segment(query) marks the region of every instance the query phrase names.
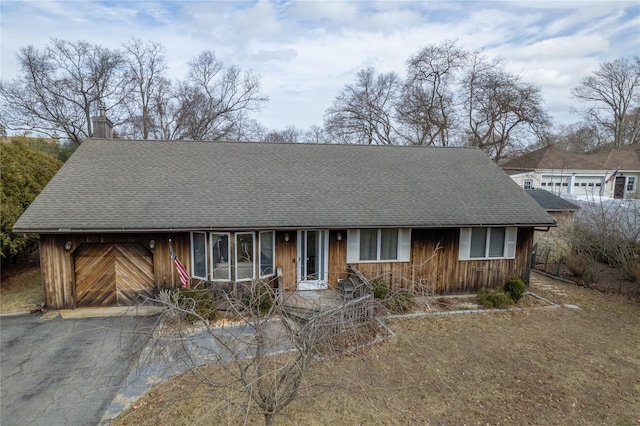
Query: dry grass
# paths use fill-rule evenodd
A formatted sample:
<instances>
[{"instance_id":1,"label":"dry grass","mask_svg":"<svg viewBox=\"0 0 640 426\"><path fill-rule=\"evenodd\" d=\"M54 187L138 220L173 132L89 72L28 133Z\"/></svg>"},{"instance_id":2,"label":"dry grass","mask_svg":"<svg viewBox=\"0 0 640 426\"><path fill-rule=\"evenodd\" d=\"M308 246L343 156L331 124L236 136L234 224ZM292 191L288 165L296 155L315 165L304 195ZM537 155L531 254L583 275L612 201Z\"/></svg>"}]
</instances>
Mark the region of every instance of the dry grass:
<instances>
[{"instance_id":1,"label":"dry grass","mask_svg":"<svg viewBox=\"0 0 640 426\"><path fill-rule=\"evenodd\" d=\"M556 424L571 425L599 424L627 425L640 424L640 302L631 299L543 279L541 285L532 284L532 290L560 304L567 303L578 305L580 310L563 307L512 312L396 320L390 324L398 338L370 348L362 353L325 362L310 373L299 399L293 402L277 420L279 424L332 425L377 424ZM196 375L199 371L185 374L157 388L112 424L116 425L221 424L262 424L262 418L256 415L242 416L241 410L231 409L228 402L246 403L239 394L229 392L229 387L214 388L203 385ZM216 382L225 382L218 365L203 371Z\"/></svg>"},{"instance_id":2,"label":"dry grass","mask_svg":"<svg viewBox=\"0 0 640 426\"><path fill-rule=\"evenodd\" d=\"M12 313L29 311L34 308L39 304L43 302L43 294L41 276L40 270L38 265L13 267L7 270L3 270L3 275L0 284L0 314Z\"/></svg>"}]
</instances>

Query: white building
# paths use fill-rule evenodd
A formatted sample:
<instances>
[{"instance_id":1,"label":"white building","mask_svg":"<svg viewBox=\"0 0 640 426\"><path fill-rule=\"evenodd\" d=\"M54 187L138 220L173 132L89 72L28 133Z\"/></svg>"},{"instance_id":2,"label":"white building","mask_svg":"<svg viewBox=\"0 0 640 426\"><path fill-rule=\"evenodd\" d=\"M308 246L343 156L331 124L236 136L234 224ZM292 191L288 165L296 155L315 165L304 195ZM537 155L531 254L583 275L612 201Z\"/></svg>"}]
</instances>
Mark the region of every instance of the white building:
<instances>
[{"instance_id":1,"label":"white building","mask_svg":"<svg viewBox=\"0 0 640 426\"><path fill-rule=\"evenodd\" d=\"M558 195L588 196L614 198L640 198L640 193L638 189L640 177L640 144L634 144L626 147L593 154L577 154L562 150L551 145L508 161L500 166L511 176L514 181L525 189L543 189Z\"/></svg>"}]
</instances>

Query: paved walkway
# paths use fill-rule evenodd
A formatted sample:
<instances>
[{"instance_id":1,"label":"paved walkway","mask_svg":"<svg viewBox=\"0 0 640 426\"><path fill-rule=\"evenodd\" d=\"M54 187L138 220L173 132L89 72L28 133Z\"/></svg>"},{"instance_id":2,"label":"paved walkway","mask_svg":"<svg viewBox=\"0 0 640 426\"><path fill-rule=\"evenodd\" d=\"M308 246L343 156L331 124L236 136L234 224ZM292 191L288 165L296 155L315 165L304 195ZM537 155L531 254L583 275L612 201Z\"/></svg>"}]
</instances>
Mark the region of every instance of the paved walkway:
<instances>
[{"instance_id":1,"label":"paved walkway","mask_svg":"<svg viewBox=\"0 0 640 426\"><path fill-rule=\"evenodd\" d=\"M146 393L163 382L194 367L219 362L227 362L237 358L247 358L253 356L255 348L255 332L253 327L247 324L234 324L214 327L209 330L203 327L196 327L178 332L162 332L160 327L155 333L141 353L138 361L129 374L102 418L100 424L105 424L114 419ZM280 320L275 319L264 324L266 333L271 340L266 349L270 353L280 353L293 349L289 334Z\"/></svg>"}]
</instances>

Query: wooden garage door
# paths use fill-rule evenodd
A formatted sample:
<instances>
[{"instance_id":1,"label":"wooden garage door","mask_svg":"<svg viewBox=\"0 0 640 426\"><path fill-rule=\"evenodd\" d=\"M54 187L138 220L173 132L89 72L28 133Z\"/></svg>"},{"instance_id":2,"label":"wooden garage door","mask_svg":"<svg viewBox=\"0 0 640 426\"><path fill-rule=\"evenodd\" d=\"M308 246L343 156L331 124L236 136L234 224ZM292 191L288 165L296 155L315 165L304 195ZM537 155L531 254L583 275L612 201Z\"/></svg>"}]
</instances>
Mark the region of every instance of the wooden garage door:
<instances>
[{"instance_id":1,"label":"wooden garage door","mask_svg":"<svg viewBox=\"0 0 640 426\"><path fill-rule=\"evenodd\" d=\"M152 255L139 243L117 243L115 244L85 244L80 247L75 255L76 300L78 306L130 305L139 294L153 295L154 287L153 262Z\"/></svg>"}]
</instances>

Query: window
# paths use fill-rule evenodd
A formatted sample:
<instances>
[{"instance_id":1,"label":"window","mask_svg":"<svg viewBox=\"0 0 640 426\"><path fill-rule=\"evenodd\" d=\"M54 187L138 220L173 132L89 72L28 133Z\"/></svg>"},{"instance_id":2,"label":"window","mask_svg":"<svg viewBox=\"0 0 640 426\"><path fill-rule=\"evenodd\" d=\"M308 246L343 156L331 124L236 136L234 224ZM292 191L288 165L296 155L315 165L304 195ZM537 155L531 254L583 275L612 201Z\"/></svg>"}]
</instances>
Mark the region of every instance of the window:
<instances>
[{"instance_id":1,"label":"window","mask_svg":"<svg viewBox=\"0 0 640 426\"><path fill-rule=\"evenodd\" d=\"M252 280L255 276L254 265L254 232L247 232L243 233L235 233L235 255L236 281Z\"/></svg>"},{"instance_id":2,"label":"window","mask_svg":"<svg viewBox=\"0 0 640 426\"><path fill-rule=\"evenodd\" d=\"M275 240L273 231L264 231L259 233L259 243L260 247L259 249L260 255L259 264L260 277L264 277L274 275L275 267L274 268L275 256L274 257L275 249Z\"/></svg>"},{"instance_id":3,"label":"window","mask_svg":"<svg viewBox=\"0 0 640 426\"><path fill-rule=\"evenodd\" d=\"M363 261L378 260L377 243L377 239L379 230L375 229L364 229L360 231L360 253L359 260Z\"/></svg>"},{"instance_id":4,"label":"window","mask_svg":"<svg viewBox=\"0 0 640 426\"><path fill-rule=\"evenodd\" d=\"M459 260L481 259L502 258L515 258L515 253L517 233L517 228L513 227L500 227L484 228L461 228L460 235Z\"/></svg>"},{"instance_id":5,"label":"window","mask_svg":"<svg viewBox=\"0 0 640 426\"><path fill-rule=\"evenodd\" d=\"M383 228L381 229L364 229L348 230L347 235L347 263L370 262L409 261L410 253L410 239L411 233L409 228Z\"/></svg>"},{"instance_id":6,"label":"window","mask_svg":"<svg viewBox=\"0 0 640 426\"><path fill-rule=\"evenodd\" d=\"M211 281L229 281L233 279L232 272L232 266L235 273L235 280L238 281L254 279L256 266L255 257L255 234L251 232L243 232L235 233L235 244L234 253L232 257L231 234L227 232L191 232L191 271L194 278ZM273 274L274 244L275 240L273 231L261 233L264 249L261 245L261 274Z\"/></svg>"},{"instance_id":7,"label":"window","mask_svg":"<svg viewBox=\"0 0 640 426\"><path fill-rule=\"evenodd\" d=\"M636 178L633 176L628 176L627 179L626 191L629 192L635 192L635 182Z\"/></svg>"},{"instance_id":8,"label":"window","mask_svg":"<svg viewBox=\"0 0 640 426\"><path fill-rule=\"evenodd\" d=\"M529 190L533 189L533 179L524 179L523 183L523 187L525 190Z\"/></svg>"},{"instance_id":9,"label":"window","mask_svg":"<svg viewBox=\"0 0 640 426\"><path fill-rule=\"evenodd\" d=\"M212 233L210 234L211 248L211 266L212 264L211 280L215 281L219 280L224 281L230 280L231 274L229 235L228 233Z\"/></svg>"},{"instance_id":10,"label":"window","mask_svg":"<svg viewBox=\"0 0 640 426\"><path fill-rule=\"evenodd\" d=\"M206 260L207 256L207 252L206 233L200 232L192 232L191 235L192 257L192 277L207 280L207 264Z\"/></svg>"}]
</instances>

